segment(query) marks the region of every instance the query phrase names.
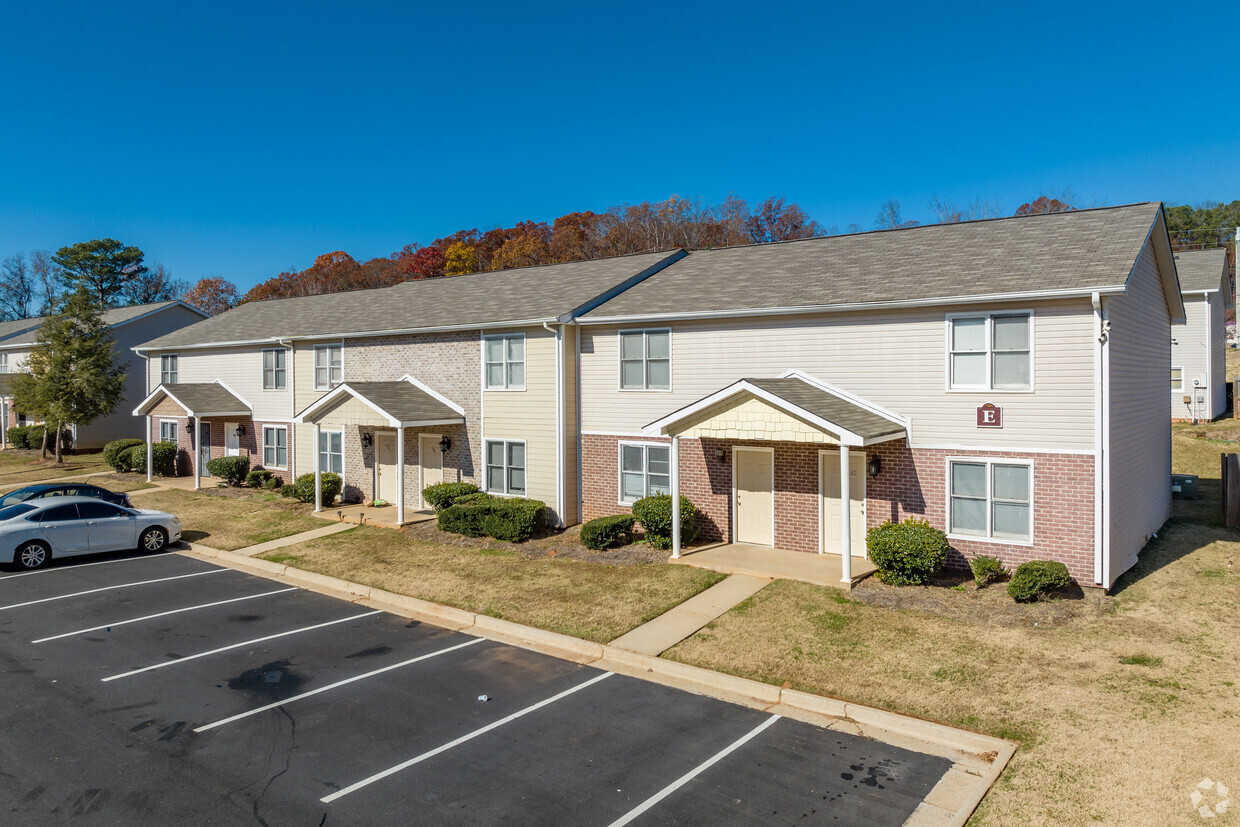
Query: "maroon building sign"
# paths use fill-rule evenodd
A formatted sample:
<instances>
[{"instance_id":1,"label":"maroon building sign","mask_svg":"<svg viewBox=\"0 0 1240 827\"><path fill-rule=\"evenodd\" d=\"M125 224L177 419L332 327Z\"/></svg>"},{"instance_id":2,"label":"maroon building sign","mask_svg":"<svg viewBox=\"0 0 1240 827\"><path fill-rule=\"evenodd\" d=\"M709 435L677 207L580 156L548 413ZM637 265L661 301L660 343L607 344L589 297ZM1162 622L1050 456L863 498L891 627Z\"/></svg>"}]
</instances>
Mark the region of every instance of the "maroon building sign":
<instances>
[{"instance_id":1,"label":"maroon building sign","mask_svg":"<svg viewBox=\"0 0 1240 827\"><path fill-rule=\"evenodd\" d=\"M1002 416L1001 409L990 402L976 408L976 421L977 427L981 427L1002 428Z\"/></svg>"}]
</instances>

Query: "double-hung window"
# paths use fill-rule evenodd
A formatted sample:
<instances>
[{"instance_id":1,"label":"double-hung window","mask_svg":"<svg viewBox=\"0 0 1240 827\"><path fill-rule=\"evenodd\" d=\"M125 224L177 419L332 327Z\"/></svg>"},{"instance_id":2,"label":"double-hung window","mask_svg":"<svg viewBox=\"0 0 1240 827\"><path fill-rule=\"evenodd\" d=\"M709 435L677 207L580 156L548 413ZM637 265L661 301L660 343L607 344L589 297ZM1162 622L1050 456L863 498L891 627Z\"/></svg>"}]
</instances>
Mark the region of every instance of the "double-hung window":
<instances>
[{"instance_id":1,"label":"double-hung window","mask_svg":"<svg viewBox=\"0 0 1240 827\"><path fill-rule=\"evenodd\" d=\"M954 316L948 319L949 371L950 387L954 389L1003 390L1028 390L1032 388L1032 325L1030 313Z\"/></svg>"},{"instance_id":2,"label":"double-hung window","mask_svg":"<svg viewBox=\"0 0 1240 827\"><path fill-rule=\"evenodd\" d=\"M160 441L165 442L178 443L178 423L174 420L160 420Z\"/></svg>"},{"instance_id":3,"label":"double-hung window","mask_svg":"<svg viewBox=\"0 0 1240 827\"><path fill-rule=\"evenodd\" d=\"M0 353L0 373L8 373L8 353Z\"/></svg>"},{"instance_id":4,"label":"double-hung window","mask_svg":"<svg viewBox=\"0 0 1240 827\"><path fill-rule=\"evenodd\" d=\"M670 390L670 330L660 330L626 331L620 333L620 388L625 389L648 390Z\"/></svg>"},{"instance_id":5,"label":"double-hung window","mask_svg":"<svg viewBox=\"0 0 1240 827\"><path fill-rule=\"evenodd\" d=\"M343 475L343 431L322 431L320 435L319 456L319 467L322 472L330 472Z\"/></svg>"},{"instance_id":6,"label":"double-hung window","mask_svg":"<svg viewBox=\"0 0 1240 827\"><path fill-rule=\"evenodd\" d=\"M523 496L526 492L526 447L524 442L506 441L486 441L486 479L488 492Z\"/></svg>"},{"instance_id":7,"label":"double-hung window","mask_svg":"<svg viewBox=\"0 0 1240 827\"><path fill-rule=\"evenodd\" d=\"M168 355L162 355L160 358L160 378L161 384L175 384L178 380L178 357L175 353Z\"/></svg>"},{"instance_id":8,"label":"double-hung window","mask_svg":"<svg viewBox=\"0 0 1240 827\"><path fill-rule=\"evenodd\" d=\"M264 350L262 354L263 362L263 390L282 390L286 388L286 351L282 349Z\"/></svg>"},{"instance_id":9,"label":"double-hung window","mask_svg":"<svg viewBox=\"0 0 1240 827\"><path fill-rule=\"evenodd\" d=\"M620 469L621 502L630 503L654 494L670 494L670 448L665 445L645 445L621 444Z\"/></svg>"},{"instance_id":10,"label":"double-hung window","mask_svg":"<svg viewBox=\"0 0 1240 827\"><path fill-rule=\"evenodd\" d=\"M949 524L952 535L973 536L1000 541L1027 542L1032 541L1032 493L1033 473L1031 464L989 460L954 460L949 462L950 507Z\"/></svg>"},{"instance_id":11,"label":"double-hung window","mask_svg":"<svg viewBox=\"0 0 1240 827\"><path fill-rule=\"evenodd\" d=\"M325 390L333 388L342 383L342 353L343 349L341 345L320 345L314 347L314 389L319 390Z\"/></svg>"},{"instance_id":12,"label":"double-hung window","mask_svg":"<svg viewBox=\"0 0 1240 827\"><path fill-rule=\"evenodd\" d=\"M280 426L263 426L263 467L268 468L287 468L287 428Z\"/></svg>"},{"instance_id":13,"label":"double-hung window","mask_svg":"<svg viewBox=\"0 0 1240 827\"><path fill-rule=\"evenodd\" d=\"M1182 393L1184 389L1183 376L1183 367L1171 367L1170 382L1171 393Z\"/></svg>"},{"instance_id":14,"label":"double-hung window","mask_svg":"<svg viewBox=\"0 0 1240 827\"><path fill-rule=\"evenodd\" d=\"M489 390L525 390L525 337L523 333L513 335L491 336L484 337L485 362L485 387Z\"/></svg>"}]
</instances>

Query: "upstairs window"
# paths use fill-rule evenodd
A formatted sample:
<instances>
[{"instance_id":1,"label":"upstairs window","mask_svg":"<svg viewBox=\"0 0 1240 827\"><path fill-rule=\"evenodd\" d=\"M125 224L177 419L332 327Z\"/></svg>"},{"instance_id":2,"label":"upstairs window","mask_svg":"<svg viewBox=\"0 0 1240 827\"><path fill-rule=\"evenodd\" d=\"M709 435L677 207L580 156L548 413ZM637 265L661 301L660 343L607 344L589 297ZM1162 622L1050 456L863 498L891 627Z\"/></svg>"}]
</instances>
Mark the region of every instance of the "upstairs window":
<instances>
[{"instance_id":1,"label":"upstairs window","mask_svg":"<svg viewBox=\"0 0 1240 827\"><path fill-rule=\"evenodd\" d=\"M0 373L8 373L8 353L0 353Z\"/></svg>"},{"instance_id":2,"label":"upstairs window","mask_svg":"<svg viewBox=\"0 0 1240 827\"><path fill-rule=\"evenodd\" d=\"M164 355L160 357L160 376L161 385L174 384L178 382L178 356L174 354L170 355Z\"/></svg>"},{"instance_id":3,"label":"upstairs window","mask_svg":"<svg viewBox=\"0 0 1240 827\"><path fill-rule=\"evenodd\" d=\"M314 386L316 390L325 390L333 388L342 383L342 355L343 347L339 345L321 345L314 348Z\"/></svg>"},{"instance_id":4,"label":"upstairs window","mask_svg":"<svg viewBox=\"0 0 1240 827\"><path fill-rule=\"evenodd\" d=\"M670 329L658 330L630 331L620 333L620 388L625 389L648 390L670 390Z\"/></svg>"},{"instance_id":5,"label":"upstairs window","mask_svg":"<svg viewBox=\"0 0 1240 827\"><path fill-rule=\"evenodd\" d=\"M525 390L525 337L523 333L514 335L492 336L484 337L485 365L485 387L489 390Z\"/></svg>"},{"instance_id":6,"label":"upstairs window","mask_svg":"<svg viewBox=\"0 0 1240 827\"><path fill-rule=\"evenodd\" d=\"M954 389L1005 390L1030 390L1032 385L1031 315L1027 314L998 314L953 317L948 320L950 387Z\"/></svg>"},{"instance_id":7,"label":"upstairs window","mask_svg":"<svg viewBox=\"0 0 1240 827\"><path fill-rule=\"evenodd\" d=\"M263 389L282 390L286 388L286 351L282 349L263 350Z\"/></svg>"}]
</instances>

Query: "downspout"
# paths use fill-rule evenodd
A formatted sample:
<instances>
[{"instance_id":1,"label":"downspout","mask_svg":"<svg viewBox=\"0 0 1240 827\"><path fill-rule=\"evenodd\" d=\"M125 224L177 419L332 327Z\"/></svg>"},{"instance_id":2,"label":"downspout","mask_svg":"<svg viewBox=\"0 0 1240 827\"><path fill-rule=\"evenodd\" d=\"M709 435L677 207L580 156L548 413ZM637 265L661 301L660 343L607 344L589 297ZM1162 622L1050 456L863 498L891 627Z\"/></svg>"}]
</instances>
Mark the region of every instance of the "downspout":
<instances>
[{"instance_id":1,"label":"downspout","mask_svg":"<svg viewBox=\"0 0 1240 827\"><path fill-rule=\"evenodd\" d=\"M1099 292L1094 292L1091 297L1094 316L1094 370L1095 374L1094 389L1094 486L1095 493L1094 510L1094 575L1095 585L1105 586L1106 530L1106 474L1104 468L1109 459L1106 449L1106 403L1104 362L1106 357L1105 344L1108 334L1108 326L1105 319Z\"/></svg>"},{"instance_id":2,"label":"downspout","mask_svg":"<svg viewBox=\"0 0 1240 827\"><path fill-rule=\"evenodd\" d=\"M1209 293L1205 297L1206 323L1205 329L1206 333L1205 341L1206 357L1206 377L1207 381L1205 391L1205 421L1212 421L1215 415L1213 400L1215 390L1212 366L1213 362L1212 354L1213 344L1212 302ZM1196 402L1196 392L1194 392L1194 402Z\"/></svg>"},{"instance_id":3,"label":"downspout","mask_svg":"<svg viewBox=\"0 0 1240 827\"><path fill-rule=\"evenodd\" d=\"M556 501L557 527L561 528L565 527L563 487L564 475L563 451L564 447L563 394L564 383L562 346L563 340L563 325L553 329L547 322L542 322L543 328L554 334L555 341L556 383L555 403L556 409Z\"/></svg>"},{"instance_id":4,"label":"downspout","mask_svg":"<svg viewBox=\"0 0 1240 827\"><path fill-rule=\"evenodd\" d=\"M583 459L582 414L581 338L582 331L579 327L574 338L575 344L575 407L576 437L577 513L577 519L578 523L584 523Z\"/></svg>"},{"instance_id":5,"label":"downspout","mask_svg":"<svg viewBox=\"0 0 1240 827\"><path fill-rule=\"evenodd\" d=\"M287 366L288 378L287 383L290 396L290 411L289 432L292 436L293 444L288 446L289 452L288 458L290 482L294 482L296 478L296 440L297 440L295 419L297 415L295 389L295 349L291 339L278 339L277 343L288 348L288 362ZM256 448L261 459L262 455L261 434L256 433Z\"/></svg>"}]
</instances>

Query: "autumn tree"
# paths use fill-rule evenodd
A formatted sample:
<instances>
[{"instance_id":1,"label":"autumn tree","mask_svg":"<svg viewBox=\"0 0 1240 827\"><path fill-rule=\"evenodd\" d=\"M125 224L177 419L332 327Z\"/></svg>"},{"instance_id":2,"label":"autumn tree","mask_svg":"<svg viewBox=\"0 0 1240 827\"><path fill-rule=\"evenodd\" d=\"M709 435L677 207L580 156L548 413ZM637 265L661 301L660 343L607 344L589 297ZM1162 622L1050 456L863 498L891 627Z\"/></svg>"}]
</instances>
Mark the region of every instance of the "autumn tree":
<instances>
[{"instance_id":1,"label":"autumn tree","mask_svg":"<svg viewBox=\"0 0 1240 827\"><path fill-rule=\"evenodd\" d=\"M746 229L753 242L762 243L812 237L823 234L821 226L813 220L796 204L785 204L784 198L767 198L756 208L746 222Z\"/></svg>"},{"instance_id":2,"label":"autumn tree","mask_svg":"<svg viewBox=\"0 0 1240 827\"><path fill-rule=\"evenodd\" d=\"M589 260L600 257L604 245L600 229L602 216L591 211L566 214L555 219L553 223L549 251L552 262L563 262Z\"/></svg>"},{"instance_id":3,"label":"autumn tree","mask_svg":"<svg viewBox=\"0 0 1240 827\"><path fill-rule=\"evenodd\" d=\"M241 301L235 285L221 276L200 279L196 284L181 295L182 300L212 316L222 313L236 306Z\"/></svg>"},{"instance_id":4,"label":"autumn tree","mask_svg":"<svg viewBox=\"0 0 1240 827\"><path fill-rule=\"evenodd\" d=\"M1019 207L1013 215L1018 216L1025 216L1072 211L1078 209L1070 190L1058 197L1044 195L1030 202L1026 202Z\"/></svg>"},{"instance_id":5,"label":"autumn tree","mask_svg":"<svg viewBox=\"0 0 1240 827\"><path fill-rule=\"evenodd\" d=\"M549 249L543 239L535 235L524 234L508 240L492 258L491 265L491 270L498 270L539 265L549 263L550 259Z\"/></svg>"},{"instance_id":6,"label":"autumn tree","mask_svg":"<svg viewBox=\"0 0 1240 827\"><path fill-rule=\"evenodd\" d=\"M440 277L444 275L445 257L443 250L435 245L424 247L415 243L406 246L392 255L394 266L402 279L420 279Z\"/></svg>"},{"instance_id":7,"label":"autumn tree","mask_svg":"<svg viewBox=\"0 0 1240 827\"><path fill-rule=\"evenodd\" d=\"M444 271L445 275L461 275L476 272L480 269L479 257L476 248L458 241L449 246L445 252L445 258Z\"/></svg>"},{"instance_id":8,"label":"autumn tree","mask_svg":"<svg viewBox=\"0 0 1240 827\"><path fill-rule=\"evenodd\" d=\"M53 259L60 269L59 276L65 288L71 292L81 288L87 290L102 307L116 306L123 300L127 280L142 277L146 272L143 251L136 247L124 245L117 240L107 238L82 242L59 249Z\"/></svg>"},{"instance_id":9,"label":"autumn tree","mask_svg":"<svg viewBox=\"0 0 1240 827\"><path fill-rule=\"evenodd\" d=\"M916 220L902 220L900 202L894 198L884 203L875 219L875 227L880 230L891 229L903 229L918 226L920 222Z\"/></svg>"},{"instance_id":10,"label":"autumn tree","mask_svg":"<svg viewBox=\"0 0 1240 827\"><path fill-rule=\"evenodd\" d=\"M26 258L21 252L4 260L0 267L0 271L3 275L0 281L0 320L28 319L32 314L32 306L36 297L36 286Z\"/></svg>"},{"instance_id":11,"label":"autumn tree","mask_svg":"<svg viewBox=\"0 0 1240 827\"><path fill-rule=\"evenodd\" d=\"M958 206L949 199L941 198L936 194L930 198L929 207L940 223L950 223L1000 217L1003 213L1001 207L995 202L978 199Z\"/></svg>"},{"instance_id":12,"label":"autumn tree","mask_svg":"<svg viewBox=\"0 0 1240 827\"><path fill-rule=\"evenodd\" d=\"M125 303L131 305L139 305L173 300L189 288L188 283L172 277L171 273L160 263L156 263L152 269L140 268L126 276L123 286L122 296Z\"/></svg>"}]
</instances>

